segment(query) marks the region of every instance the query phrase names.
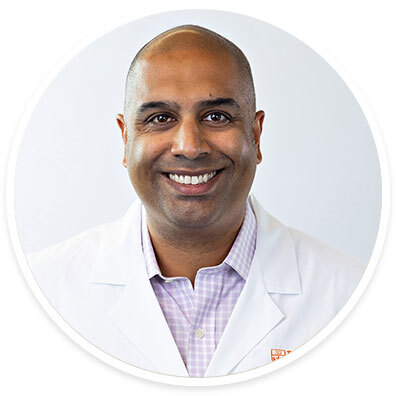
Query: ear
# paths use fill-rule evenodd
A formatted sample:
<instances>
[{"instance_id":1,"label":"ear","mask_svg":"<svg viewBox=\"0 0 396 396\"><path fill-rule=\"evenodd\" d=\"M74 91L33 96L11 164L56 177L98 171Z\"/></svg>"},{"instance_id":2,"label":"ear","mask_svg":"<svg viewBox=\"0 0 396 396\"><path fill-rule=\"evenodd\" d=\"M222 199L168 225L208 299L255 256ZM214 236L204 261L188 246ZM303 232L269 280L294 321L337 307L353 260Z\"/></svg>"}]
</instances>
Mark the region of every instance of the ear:
<instances>
[{"instance_id":1,"label":"ear","mask_svg":"<svg viewBox=\"0 0 396 396\"><path fill-rule=\"evenodd\" d=\"M119 127L121 129L122 139L124 143L124 156L122 160L122 163L125 168L127 168L126 156L127 148L127 138L128 140L127 133L127 129L125 120L123 114L117 114L116 120Z\"/></svg>"},{"instance_id":2,"label":"ear","mask_svg":"<svg viewBox=\"0 0 396 396\"><path fill-rule=\"evenodd\" d=\"M265 116L265 112L261 110L257 112L256 113L253 123L253 133L255 142L257 159L257 164L261 163L262 159L262 155L260 149L260 139L262 131L263 123Z\"/></svg>"}]
</instances>

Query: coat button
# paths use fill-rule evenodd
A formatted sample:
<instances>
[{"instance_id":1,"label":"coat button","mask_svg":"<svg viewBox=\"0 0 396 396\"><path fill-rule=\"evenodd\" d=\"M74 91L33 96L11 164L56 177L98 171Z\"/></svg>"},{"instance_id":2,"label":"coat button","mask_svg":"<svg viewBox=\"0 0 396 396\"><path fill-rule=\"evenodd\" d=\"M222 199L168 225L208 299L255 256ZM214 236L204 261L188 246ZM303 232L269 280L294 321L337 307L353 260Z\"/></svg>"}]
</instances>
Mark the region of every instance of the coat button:
<instances>
[{"instance_id":1,"label":"coat button","mask_svg":"<svg viewBox=\"0 0 396 396\"><path fill-rule=\"evenodd\" d=\"M196 336L197 337L202 339L205 335L204 331L203 330L199 328L199 330L198 328L195 332Z\"/></svg>"}]
</instances>

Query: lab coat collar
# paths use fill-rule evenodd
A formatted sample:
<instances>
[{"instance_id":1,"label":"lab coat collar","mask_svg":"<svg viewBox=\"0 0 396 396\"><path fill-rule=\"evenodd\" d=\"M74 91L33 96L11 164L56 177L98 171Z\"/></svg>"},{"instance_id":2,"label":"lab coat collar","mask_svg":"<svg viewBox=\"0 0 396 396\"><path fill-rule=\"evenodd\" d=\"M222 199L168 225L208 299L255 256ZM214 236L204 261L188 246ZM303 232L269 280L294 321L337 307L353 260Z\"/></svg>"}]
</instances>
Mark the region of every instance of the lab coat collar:
<instances>
[{"instance_id":1,"label":"lab coat collar","mask_svg":"<svg viewBox=\"0 0 396 396\"><path fill-rule=\"evenodd\" d=\"M286 294L301 294L302 291L295 248L295 244L289 229L266 212L261 205L252 194L249 198L256 217L258 227L255 257L257 257L261 264L264 282L269 293Z\"/></svg>"},{"instance_id":2,"label":"lab coat collar","mask_svg":"<svg viewBox=\"0 0 396 396\"><path fill-rule=\"evenodd\" d=\"M94 266L92 270L91 282L99 284L124 285L124 291L116 302L107 313L108 317L119 330L152 365L155 371L169 375L188 376L188 373L148 278L142 251L140 226L141 218L141 203L136 201L121 220L109 226L115 228L106 233L110 240L103 241L106 246L99 245Z\"/></svg>"},{"instance_id":3,"label":"lab coat collar","mask_svg":"<svg viewBox=\"0 0 396 396\"><path fill-rule=\"evenodd\" d=\"M98 245L96 249L90 279L92 283L102 284L125 285L131 275L133 258L141 252L140 237L137 241L137 231L140 226L141 203L137 199L130 207L124 216L115 222L105 226L103 237L99 239Z\"/></svg>"},{"instance_id":4,"label":"lab coat collar","mask_svg":"<svg viewBox=\"0 0 396 396\"><path fill-rule=\"evenodd\" d=\"M298 271L294 244L289 230L275 219L268 215L252 195L250 201L257 220L258 227L257 234L256 250L247 281L237 302L210 363L205 373L205 377L226 375L265 337L286 317L272 299L270 293L291 294L301 294L300 276Z\"/></svg>"},{"instance_id":5,"label":"lab coat collar","mask_svg":"<svg viewBox=\"0 0 396 396\"><path fill-rule=\"evenodd\" d=\"M104 246L99 244L91 278L92 283L125 285L124 291L108 313L108 317L119 329L152 364L158 372L180 376L188 376L188 373L148 278L141 246L140 222L141 218L141 203L137 200L124 217L108 227L114 227L113 232L107 232ZM271 298L271 293L292 294L301 294L301 286L293 240L288 228L266 213L255 198L251 195L250 200L258 224L256 249L247 280L204 376L227 375L250 351L284 319L284 315Z\"/></svg>"}]
</instances>

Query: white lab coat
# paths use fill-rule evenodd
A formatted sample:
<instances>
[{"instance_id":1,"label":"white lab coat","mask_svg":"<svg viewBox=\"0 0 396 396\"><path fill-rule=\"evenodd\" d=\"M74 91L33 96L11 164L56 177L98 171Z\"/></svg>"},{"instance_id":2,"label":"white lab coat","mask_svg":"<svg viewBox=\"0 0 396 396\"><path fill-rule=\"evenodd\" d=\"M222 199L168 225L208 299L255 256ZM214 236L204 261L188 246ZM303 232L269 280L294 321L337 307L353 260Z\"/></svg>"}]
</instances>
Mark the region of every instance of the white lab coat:
<instances>
[{"instance_id":1,"label":"white lab coat","mask_svg":"<svg viewBox=\"0 0 396 396\"><path fill-rule=\"evenodd\" d=\"M140 221L141 215L141 204L138 200L131 207L124 217L116 222L96 227L59 244L28 256L28 260L37 281L50 302L68 323L80 334L102 350L134 366L153 371L176 376L189 376L147 276L141 245ZM271 349L293 351L311 338L331 320L347 301L357 284L365 268L362 264L297 231L288 228L265 212L252 195L249 199L257 219L258 228L256 249L247 281L237 302L211 361L205 373L205 377L226 375L259 367L271 361Z\"/></svg>"}]
</instances>

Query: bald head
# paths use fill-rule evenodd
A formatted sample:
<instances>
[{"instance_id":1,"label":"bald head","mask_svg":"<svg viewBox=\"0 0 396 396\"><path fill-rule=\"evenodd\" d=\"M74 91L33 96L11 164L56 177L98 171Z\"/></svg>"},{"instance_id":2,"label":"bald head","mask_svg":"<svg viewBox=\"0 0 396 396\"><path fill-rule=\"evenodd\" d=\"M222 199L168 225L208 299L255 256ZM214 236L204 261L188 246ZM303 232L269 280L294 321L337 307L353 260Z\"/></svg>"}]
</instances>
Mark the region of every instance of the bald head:
<instances>
[{"instance_id":1,"label":"bald head","mask_svg":"<svg viewBox=\"0 0 396 396\"><path fill-rule=\"evenodd\" d=\"M255 93L253 79L251 69L248 60L240 49L234 44L222 36L212 31L199 26L191 25L183 25L164 32L154 38L142 47L136 55L131 64L128 73L126 83L124 109L124 113L127 117L130 105L134 99L133 91L139 77L137 71L141 62L149 62L159 56L171 56L176 53L189 52L191 57L204 53L216 55L216 57L223 56L225 62L234 62L236 66L236 77L241 83L241 88L246 98L251 119L253 119L255 114Z\"/></svg>"}]
</instances>

